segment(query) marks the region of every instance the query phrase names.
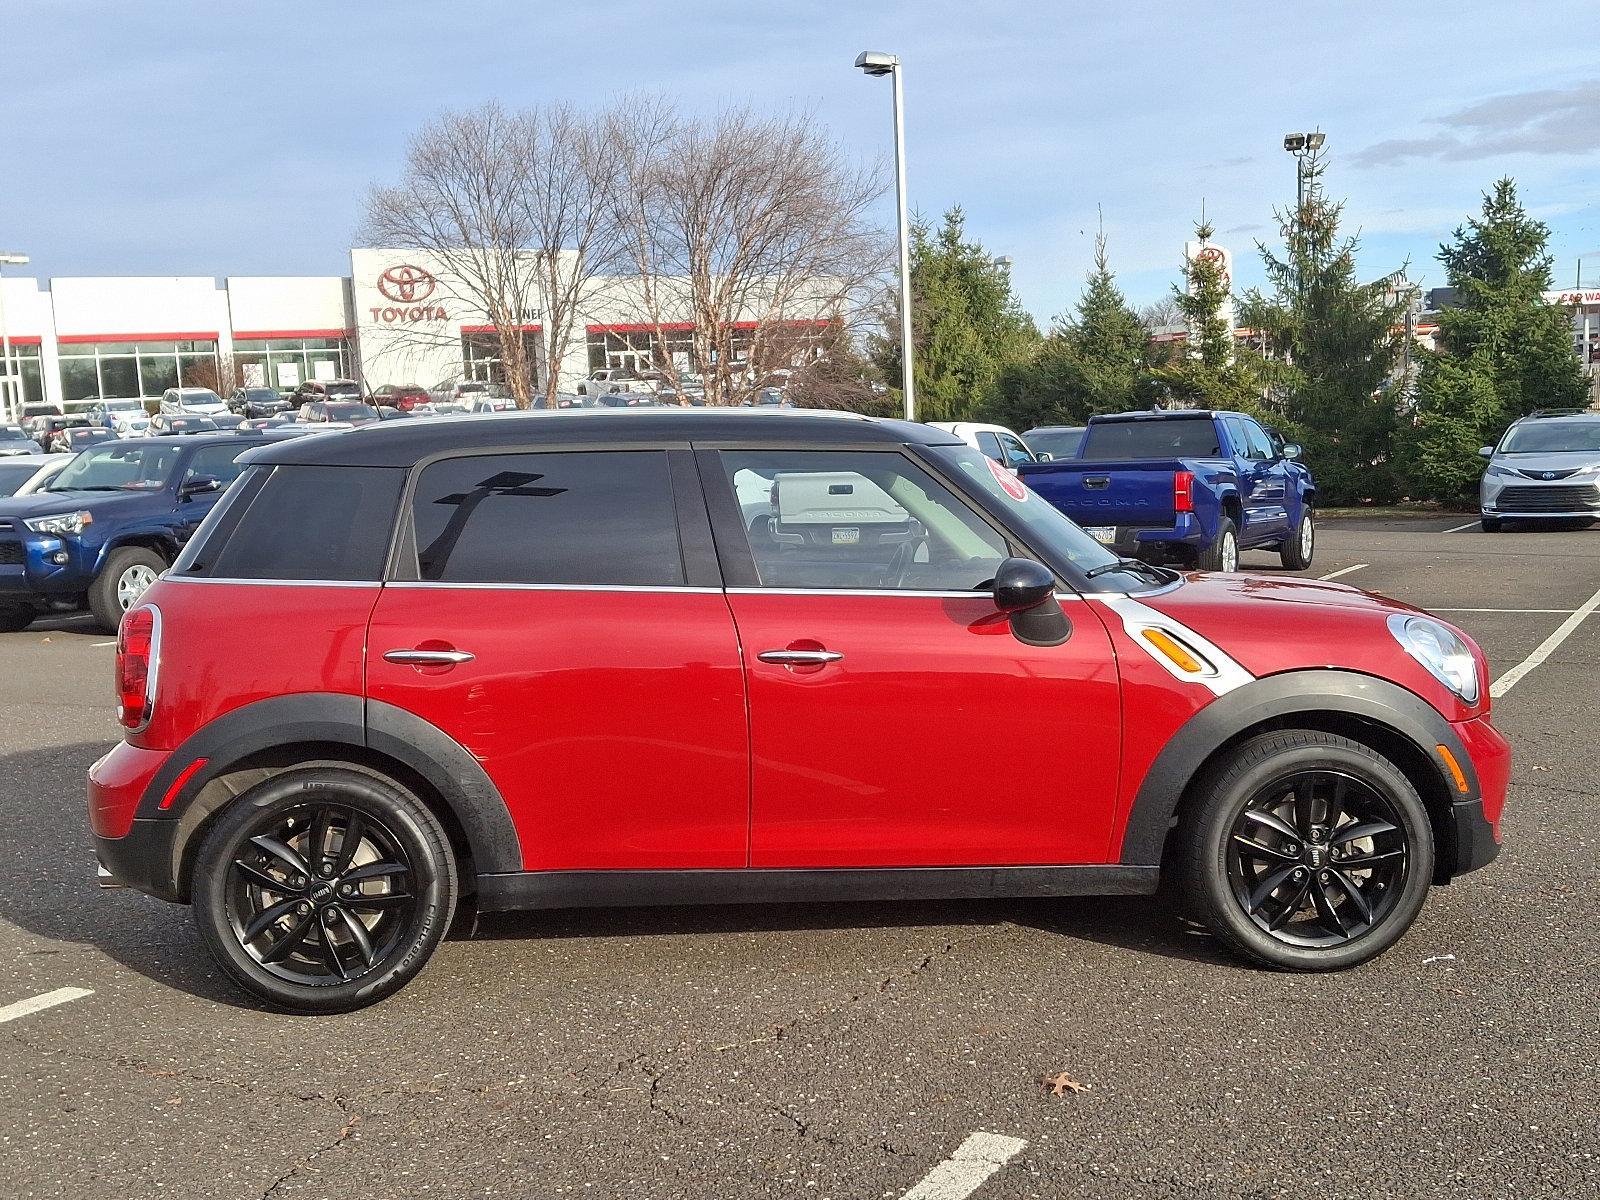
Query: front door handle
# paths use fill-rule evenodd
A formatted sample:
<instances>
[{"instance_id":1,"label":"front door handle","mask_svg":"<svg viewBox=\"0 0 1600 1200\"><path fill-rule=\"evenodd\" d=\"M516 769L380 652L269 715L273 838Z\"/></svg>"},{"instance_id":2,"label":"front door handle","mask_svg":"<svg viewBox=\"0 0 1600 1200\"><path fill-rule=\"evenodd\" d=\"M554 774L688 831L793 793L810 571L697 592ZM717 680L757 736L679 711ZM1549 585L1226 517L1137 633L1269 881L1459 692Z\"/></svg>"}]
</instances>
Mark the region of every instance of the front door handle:
<instances>
[{"instance_id":1,"label":"front door handle","mask_svg":"<svg viewBox=\"0 0 1600 1200\"><path fill-rule=\"evenodd\" d=\"M441 666L465 664L474 661L475 654L458 650L426 649L395 649L384 653L383 657L385 661L400 665L423 666Z\"/></svg>"},{"instance_id":2,"label":"front door handle","mask_svg":"<svg viewBox=\"0 0 1600 1200\"><path fill-rule=\"evenodd\" d=\"M823 650L791 649L776 649L761 652L756 656L764 663L792 666L799 665L818 666L841 660L843 657L842 653Z\"/></svg>"}]
</instances>

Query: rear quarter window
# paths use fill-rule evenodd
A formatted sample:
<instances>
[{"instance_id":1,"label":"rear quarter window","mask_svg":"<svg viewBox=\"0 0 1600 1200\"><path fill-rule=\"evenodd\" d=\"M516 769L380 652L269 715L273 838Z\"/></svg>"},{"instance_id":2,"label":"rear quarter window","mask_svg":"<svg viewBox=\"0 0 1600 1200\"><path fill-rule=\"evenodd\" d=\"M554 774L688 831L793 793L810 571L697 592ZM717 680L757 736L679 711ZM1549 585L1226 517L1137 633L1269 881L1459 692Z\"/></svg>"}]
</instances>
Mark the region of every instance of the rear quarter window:
<instances>
[{"instance_id":1,"label":"rear quarter window","mask_svg":"<svg viewBox=\"0 0 1600 1200\"><path fill-rule=\"evenodd\" d=\"M1104 422L1090 425L1078 457L1087 460L1162 459L1192 457L1217 457L1221 453L1213 417L1205 417Z\"/></svg>"},{"instance_id":2,"label":"rear quarter window","mask_svg":"<svg viewBox=\"0 0 1600 1200\"><path fill-rule=\"evenodd\" d=\"M230 492L174 567L174 574L221 579L374 582L381 580L406 472L400 469L284 465L254 468Z\"/></svg>"}]
</instances>

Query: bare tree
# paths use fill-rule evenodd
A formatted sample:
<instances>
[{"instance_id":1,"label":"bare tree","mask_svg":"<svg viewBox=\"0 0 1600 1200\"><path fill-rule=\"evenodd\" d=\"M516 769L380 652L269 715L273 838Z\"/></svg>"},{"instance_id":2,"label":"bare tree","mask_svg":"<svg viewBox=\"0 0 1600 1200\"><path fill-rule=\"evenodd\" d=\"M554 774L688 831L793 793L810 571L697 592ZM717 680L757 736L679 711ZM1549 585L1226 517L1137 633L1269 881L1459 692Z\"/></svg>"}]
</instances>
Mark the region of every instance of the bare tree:
<instances>
[{"instance_id":1,"label":"bare tree","mask_svg":"<svg viewBox=\"0 0 1600 1200\"><path fill-rule=\"evenodd\" d=\"M502 369L519 407L528 407L536 384L524 332L541 314L538 273L530 262L530 248L537 253L536 230L527 191L538 170L527 157L539 143L535 121L490 103L469 112L446 113L411 139L402 180L394 187L373 187L368 198L365 236L374 245L423 251L442 267L438 284L492 325ZM411 335L438 341L440 335L414 331Z\"/></svg>"},{"instance_id":2,"label":"bare tree","mask_svg":"<svg viewBox=\"0 0 1600 1200\"><path fill-rule=\"evenodd\" d=\"M207 388L224 398L230 396L240 385L241 374L230 355L220 353L214 359L183 365L181 384L186 387L200 387Z\"/></svg>"},{"instance_id":3,"label":"bare tree","mask_svg":"<svg viewBox=\"0 0 1600 1200\"><path fill-rule=\"evenodd\" d=\"M1185 319L1175 299L1169 295L1143 306L1138 313L1141 322L1147 330L1153 333L1185 325Z\"/></svg>"},{"instance_id":4,"label":"bare tree","mask_svg":"<svg viewBox=\"0 0 1600 1200\"><path fill-rule=\"evenodd\" d=\"M621 167L615 209L623 245L632 260L633 278L619 285L645 325L654 330L661 368L676 374L665 351L667 326L688 327L692 366L705 380L708 400L736 403L762 382L761 373L784 356L773 353L805 322L821 334L832 316L855 310L888 262L889 241L870 219L885 182L881 168L854 168L809 114L764 118L742 109L705 119L676 117L661 101L626 105L610 122Z\"/></svg>"}]
</instances>

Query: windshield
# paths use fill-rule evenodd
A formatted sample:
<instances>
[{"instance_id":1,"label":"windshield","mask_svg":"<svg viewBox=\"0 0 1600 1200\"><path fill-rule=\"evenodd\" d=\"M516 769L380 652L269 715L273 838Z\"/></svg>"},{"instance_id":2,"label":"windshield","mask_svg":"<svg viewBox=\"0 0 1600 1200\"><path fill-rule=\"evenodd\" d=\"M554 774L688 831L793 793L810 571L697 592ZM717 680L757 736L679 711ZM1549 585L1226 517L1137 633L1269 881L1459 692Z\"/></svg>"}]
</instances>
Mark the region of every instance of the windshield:
<instances>
[{"instance_id":1,"label":"windshield","mask_svg":"<svg viewBox=\"0 0 1600 1200\"><path fill-rule=\"evenodd\" d=\"M338 397L345 398L360 396L360 390L358 385L352 382L330 382L324 388L327 397L332 398Z\"/></svg>"},{"instance_id":2,"label":"windshield","mask_svg":"<svg viewBox=\"0 0 1600 1200\"><path fill-rule=\"evenodd\" d=\"M974 449L964 446L942 446L928 448L940 464L997 503L1004 512L1006 521L1038 552L1066 561L1085 572L1108 567L1115 568L1119 557L1089 537L1082 529L1036 494L1012 473ZM1141 566L1127 570L1111 570L1097 577L1090 587L1116 591L1149 586L1157 580L1158 569Z\"/></svg>"},{"instance_id":3,"label":"windshield","mask_svg":"<svg viewBox=\"0 0 1600 1200\"><path fill-rule=\"evenodd\" d=\"M0 429L0 441L11 440L29 440L29 435L21 427L13 425L2 425Z\"/></svg>"},{"instance_id":4,"label":"windshield","mask_svg":"<svg viewBox=\"0 0 1600 1200\"><path fill-rule=\"evenodd\" d=\"M1078 458L1098 461L1203 457L1217 457L1220 453L1215 423L1210 415L1187 418L1154 418L1098 422L1088 426Z\"/></svg>"},{"instance_id":5,"label":"windshield","mask_svg":"<svg viewBox=\"0 0 1600 1200\"><path fill-rule=\"evenodd\" d=\"M185 405L203 404L218 405L222 403L220 396L207 389L184 389L177 393L179 403Z\"/></svg>"},{"instance_id":6,"label":"windshield","mask_svg":"<svg viewBox=\"0 0 1600 1200\"><path fill-rule=\"evenodd\" d=\"M1048 453L1055 459L1067 459L1075 456L1085 434L1083 428L1065 428L1061 429L1030 430L1022 436L1034 453Z\"/></svg>"},{"instance_id":7,"label":"windshield","mask_svg":"<svg viewBox=\"0 0 1600 1200\"><path fill-rule=\"evenodd\" d=\"M325 407L325 413L330 420L341 421L358 421L370 419L375 415L373 409L364 404L350 403L327 403Z\"/></svg>"},{"instance_id":8,"label":"windshield","mask_svg":"<svg viewBox=\"0 0 1600 1200\"><path fill-rule=\"evenodd\" d=\"M1600 451L1600 420L1568 422L1531 422L1517 425L1510 430L1499 449L1499 453L1520 454Z\"/></svg>"},{"instance_id":9,"label":"windshield","mask_svg":"<svg viewBox=\"0 0 1600 1200\"><path fill-rule=\"evenodd\" d=\"M280 398L276 390L269 388L253 388L244 390L244 397L249 401L276 400Z\"/></svg>"},{"instance_id":10,"label":"windshield","mask_svg":"<svg viewBox=\"0 0 1600 1200\"><path fill-rule=\"evenodd\" d=\"M135 446L120 442L84 451L63 469L43 490L49 492L82 490L97 491L156 491L162 488L181 452L177 446L164 444Z\"/></svg>"}]
</instances>

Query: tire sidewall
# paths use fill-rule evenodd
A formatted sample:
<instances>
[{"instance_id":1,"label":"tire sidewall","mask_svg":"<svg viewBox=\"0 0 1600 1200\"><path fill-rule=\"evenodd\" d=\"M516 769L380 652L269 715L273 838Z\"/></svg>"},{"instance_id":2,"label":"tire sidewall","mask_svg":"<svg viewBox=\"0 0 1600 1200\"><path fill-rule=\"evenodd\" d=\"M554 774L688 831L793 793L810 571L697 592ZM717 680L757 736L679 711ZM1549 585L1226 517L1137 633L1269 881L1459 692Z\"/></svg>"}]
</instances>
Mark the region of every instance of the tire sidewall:
<instances>
[{"instance_id":1,"label":"tire sidewall","mask_svg":"<svg viewBox=\"0 0 1600 1200\"><path fill-rule=\"evenodd\" d=\"M385 779L353 770L313 768L294 770L272 778L246 792L224 809L206 834L196 857L191 897L196 923L209 950L234 981L256 998L280 1008L307 1013L345 1012L375 1003L399 990L422 969L444 937L453 916L458 886L453 856L443 828L419 801ZM356 809L381 821L400 840L411 860L414 889L418 897L418 912L410 941L376 970L346 983L316 986L298 985L274 976L254 961L235 936L227 912L228 867L239 851L245 832L270 810L290 808L319 798Z\"/></svg>"},{"instance_id":2,"label":"tire sidewall","mask_svg":"<svg viewBox=\"0 0 1600 1200\"><path fill-rule=\"evenodd\" d=\"M1192 880L1210 923L1221 922L1225 938L1259 961L1284 969L1307 971L1335 970L1363 963L1387 950L1407 931L1421 909L1433 878L1434 854L1432 830L1426 809L1411 783L1397 767L1368 748L1331 735L1300 734L1300 738L1317 736L1317 741L1293 745L1283 742L1268 750L1279 734L1245 744L1229 766L1213 779L1211 794L1199 817L1197 854L1198 878ZM1399 899L1381 924L1342 946L1331 948L1297 947L1277 940L1258 927L1240 907L1227 874L1228 839L1246 801L1274 779L1294 772L1320 769L1344 771L1378 789L1392 802L1402 818L1408 845L1408 873Z\"/></svg>"},{"instance_id":3,"label":"tire sidewall","mask_svg":"<svg viewBox=\"0 0 1600 1200\"><path fill-rule=\"evenodd\" d=\"M133 566L142 564L148 566L159 575L170 564L157 552L141 545L117 548L109 554L103 567L92 583L89 594L90 610L106 633L116 633L123 613L117 598L117 583L120 576Z\"/></svg>"},{"instance_id":4,"label":"tire sidewall","mask_svg":"<svg viewBox=\"0 0 1600 1200\"><path fill-rule=\"evenodd\" d=\"M1303 512L1289 540L1285 542L1281 557L1286 568L1293 570L1303 570L1309 567L1314 559L1316 544L1316 530L1313 512L1308 507Z\"/></svg>"}]
</instances>

